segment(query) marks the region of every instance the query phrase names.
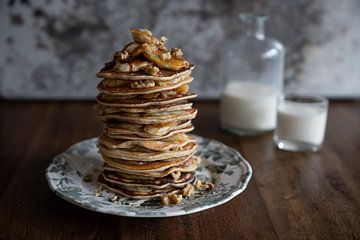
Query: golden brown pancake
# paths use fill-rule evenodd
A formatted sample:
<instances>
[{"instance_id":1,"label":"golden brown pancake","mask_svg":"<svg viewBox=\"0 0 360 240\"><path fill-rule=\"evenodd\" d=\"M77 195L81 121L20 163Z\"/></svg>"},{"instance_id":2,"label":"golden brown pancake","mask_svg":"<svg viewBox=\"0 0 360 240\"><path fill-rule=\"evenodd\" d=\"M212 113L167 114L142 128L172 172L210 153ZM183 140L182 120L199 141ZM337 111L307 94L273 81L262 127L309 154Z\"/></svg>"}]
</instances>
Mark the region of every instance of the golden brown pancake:
<instances>
[{"instance_id":1,"label":"golden brown pancake","mask_svg":"<svg viewBox=\"0 0 360 240\"><path fill-rule=\"evenodd\" d=\"M192 137L190 137L183 133L179 133L171 137L160 140L123 140L110 138L106 136L99 136L99 143L105 146L110 149L126 149L139 148L139 147L150 150L157 151L169 151L175 148L182 147L189 143L194 143L197 141Z\"/></svg>"},{"instance_id":2,"label":"golden brown pancake","mask_svg":"<svg viewBox=\"0 0 360 240\"><path fill-rule=\"evenodd\" d=\"M158 197L171 194L177 193L181 193L182 189L183 188L173 188L159 189L155 189L151 191L144 191L144 189L138 189L137 191L126 189L120 186L106 181L103 177L103 175L99 175L99 182L102 186L110 191L121 194L122 195L126 197L137 199L146 199Z\"/></svg>"},{"instance_id":3,"label":"golden brown pancake","mask_svg":"<svg viewBox=\"0 0 360 240\"><path fill-rule=\"evenodd\" d=\"M121 149L110 149L100 143L98 147L101 153L106 156L115 159L119 159L137 161L156 161L161 160L165 161L168 159L172 159L187 156L193 154L196 148L196 143L189 143L184 146L170 151L162 152L154 151L150 150L144 151L144 149L140 149L143 151L138 151L130 149L125 150Z\"/></svg>"},{"instance_id":4,"label":"golden brown pancake","mask_svg":"<svg viewBox=\"0 0 360 240\"><path fill-rule=\"evenodd\" d=\"M112 138L116 139L120 139L139 140L159 140L173 136L176 134L181 133L186 133L191 132L194 128L192 124L191 124L181 128L172 130L165 134L160 136L155 135L151 134L140 133L132 134L115 134L107 132L106 135Z\"/></svg>"},{"instance_id":5,"label":"golden brown pancake","mask_svg":"<svg viewBox=\"0 0 360 240\"><path fill-rule=\"evenodd\" d=\"M160 69L159 76L152 76L145 74L141 72L134 72L132 73L124 72L102 71L101 71L96 74L98 78L105 78L122 79L130 81L135 80L135 81L140 80L154 80L169 81L175 79L173 78L178 78L185 75L190 75L191 71L194 69L194 65L190 65L190 67L186 69L177 70L177 71L172 70Z\"/></svg>"},{"instance_id":6,"label":"golden brown pancake","mask_svg":"<svg viewBox=\"0 0 360 240\"><path fill-rule=\"evenodd\" d=\"M105 170L123 173L124 174L132 175L134 177L141 176L151 178L159 178L164 177L174 172L181 172L179 173L186 172L192 172L196 170L198 162L198 158L194 156L191 156L190 159L181 164L177 166L173 166L164 170L152 171L154 170L144 171L140 171L134 172L136 171L131 171L120 168L117 167L113 165L105 164L104 169Z\"/></svg>"},{"instance_id":7,"label":"golden brown pancake","mask_svg":"<svg viewBox=\"0 0 360 240\"><path fill-rule=\"evenodd\" d=\"M158 106L162 105L173 104L186 100L192 99L198 96L194 93L178 93L174 91L168 91L168 94L153 94L147 98L148 95L136 95L132 98L123 99L119 98L113 96L100 93L97 97L97 102L101 104L106 106L123 107L131 107L133 108L151 106Z\"/></svg>"},{"instance_id":8,"label":"golden brown pancake","mask_svg":"<svg viewBox=\"0 0 360 240\"><path fill-rule=\"evenodd\" d=\"M156 124L142 124L130 123L114 121L109 121L104 123L104 135L129 135L133 134L141 137L150 139L154 137L160 137L165 135L172 131L186 128L192 125L190 120L185 121L181 121L167 122Z\"/></svg>"},{"instance_id":9,"label":"golden brown pancake","mask_svg":"<svg viewBox=\"0 0 360 240\"><path fill-rule=\"evenodd\" d=\"M159 81L146 79L134 81L132 81L121 79L106 78L102 80L102 86L105 88L113 88L132 89L130 90L139 89L144 89L160 87L165 87L172 86L182 81L187 78L189 78L189 75L185 75L166 81Z\"/></svg>"},{"instance_id":10,"label":"golden brown pancake","mask_svg":"<svg viewBox=\"0 0 360 240\"><path fill-rule=\"evenodd\" d=\"M192 109L191 108L193 104L188 102L185 100L184 102L180 102L176 104L172 104L160 106L139 107L133 108L135 107L128 107L108 106L100 104L99 103L95 105L95 109L97 110L99 114L105 114L121 112L136 113L148 113L167 112L176 111L188 109Z\"/></svg>"},{"instance_id":11,"label":"golden brown pancake","mask_svg":"<svg viewBox=\"0 0 360 240\"><path fill-rule=\"evenodd\" d=\"M149 173L154 172L163 171L172 167L181 165L188 161L190 162L192 158L188 156L173 158L169 161L159 161L161 160L155 161L150 161L147 159L143 159L146 161L141 162L142 164L138 165L132 164L137 162L136 161L132 161L124 160L119 159L106 156L107 155L102 155L106 163L110 166L114 168L121 169L122 172L129 173Z\"/></svg>"},{"instance_id":12,"label":"golden brown pancake","mask_svg":"<svg viewBox=\"0 0 360 240\"><path fill-rule=\"evenodd\" d=\"M156 114L152 113L122 113L99 115L98 118L102 121L116 120L130 123L143 124L154 124L170 122L177 121L182 121L189 120L195 118L196 114L197 114L197 110L193 108L189 109L177 111L167 112L160 112Z\"/></svg>"},{"instance_id":13,"label":"golden brown pancake","mask_svg":"<svg viewBox=\"0 0 360 240\"><path fill-rule=\"evenodd\" d=\"M186 185L188 183L194 180L195 174L193 173L187 173L181 174L181 175L178 179L174 179L174 178L170 176L162 178L154 179L140 180L142 179L127 179L122 177L122 176L112 172L108 172L106 170L103 174L103 178L108 182L116 184L122 186L128 186L139 187L137 186L149 187L155 189L161 189L171 187L182 187Z\"/></svg>"},{"instance_id":14,"label":"golden brown pancake","mask_svg":"<svg viewBox=\"0 0 360 240\"><path fill-rule=\"evenodd\" d=\"M116 95L123 96L132 95L145 94L149 94L161 92L171 90L178 88L183 85L188 84L194 79L191 77L187 77L172 85L164 86L157 86L146 88L137 88L125 87L127 88L121 87L108 87L104 85L104 80L100 82L98 86L98 90L103 93L109 95Z\"/></svg>"}]
</instances>

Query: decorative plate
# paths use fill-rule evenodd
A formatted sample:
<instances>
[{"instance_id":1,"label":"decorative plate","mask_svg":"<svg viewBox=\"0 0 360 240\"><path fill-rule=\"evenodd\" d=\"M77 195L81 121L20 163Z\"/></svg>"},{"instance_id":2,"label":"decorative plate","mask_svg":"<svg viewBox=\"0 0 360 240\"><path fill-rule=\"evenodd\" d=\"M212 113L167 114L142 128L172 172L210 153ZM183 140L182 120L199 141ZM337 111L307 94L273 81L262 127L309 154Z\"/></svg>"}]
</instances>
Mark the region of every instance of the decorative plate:
<instances>
[{"instance_id":1,"label":"decorative plate","mask_svg":"<svg viewBox=\"0 0 360 240\"><path fill-rule=\"evenodd\" d=\"M198 146L196 155L202 157L202 161L196 172L198 179L205 181L210 181L215 184L215 188L210 191L201 191L195 192L192 196L183 199L181 203L177 205L161 206L160 201L150 200L139 200L118 196L115 202L109 200L115 195L105 190L99 190L101 189L96 180L102 170L102 166L104 162L98 152L97 145L98 139L94 138L82 141L72 146L67 150L54 158L46 170L46 177L52 191L62 198L74 204L84 208L98 212L122 216L135 217L167 217L185 215L205 210L222 204L227 202L244 191L252 175L252 170L250 164L234 149L229 147L218 141L193 135L197 140Z\"/></svg>"}]
</instances>

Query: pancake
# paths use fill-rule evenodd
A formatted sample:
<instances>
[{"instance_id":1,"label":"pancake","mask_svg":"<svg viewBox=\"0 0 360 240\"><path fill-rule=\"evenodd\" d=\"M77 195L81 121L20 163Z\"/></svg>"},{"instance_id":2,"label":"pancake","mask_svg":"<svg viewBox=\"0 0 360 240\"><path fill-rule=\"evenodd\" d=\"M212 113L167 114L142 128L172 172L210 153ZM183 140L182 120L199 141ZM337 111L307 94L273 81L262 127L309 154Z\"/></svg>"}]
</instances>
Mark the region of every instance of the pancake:
<instances>
[{"instance_id":1,"label":"pancake","mask_svg":"<svg viewBox=\"0 0 360 240\"><path fill-rule=\"evenodd\" d=\"M105 170L103 174L114 180L119 181L124 183L135 184L140 184L159 185L163 185L169 183L178 183L183 182L185 178L186 180L195 176L195 172L184 172L180 174L179 178L175 179L170 175L168 175L164 177L156 178L137 176L122 173L118 172L111 171Z\"/></svg>"},{"instance_id":2,"label":"pancake","mask_svg":"<svg viewBox=\"0 0 360 240\"><path fill-rule=\"evenodd\" d=\"M195 177L195 173L185 173L181 175L179 179L175 179L170 176L162 178L156 179L147 180L127 179L117 174L110 172L105 171L103 174L104 181L122 186L135 187L147 187L155 189L161 189L171 187L182 187L186 185L188 183L193 181Z\"/></svg>"},{"instance_id":3,"label":"pancake","mask_svg":"<svg viewBox=\"0 0 360 240\"><path fill-rule=\"evenodd\" d=\"M147 199L152 198L159 197L171 194L181 193L182 189L180 188L160 189L154 189L154 190L150 192L138 191L133 191L123 188L118 185L111 183L105 181L102 175L100 175L98 180L100 185L106 189L115 193L117 193L123 195L123 196L135 199Z\"/></svg>"},{"instance_id":4,"label":"pancake","mask_svg":"<svg viewBox=\"0 0 360 240\"><path fill-rule=\"evenodd\" d=\"M171 190L177 189L181 190L186 186L188 182L182 184L178 186L170 186L162 188L153 188L146 186L125 186L111 183L107 182L107 184L114 184L112 185L117 187L116 188L123 190L129 191L134 193L134 195L140 195L146 196L151 195L155 193L159 193L173 191Z\"/></svg>"},{"instance_id":5,"label":"pancake","mask_svg":"<svg viewBox=\"0 0 360 240\"><path fill-rule=\"evenodd\" d=\"M129 175L127 176L131 176L134 178L140 177L155 178L159 178L164 177L172 173L177 172L183 173L184 172L192 172L196 170L198 162L198 158L194 156L191 156L190 159L181 164L177 166L173 166L164 170L156 171L140 171L136 172L127 170L109 165L108 163L104 165L104 170L106 170Z\"/></svg>"},{"instance_id":6,"label":"pancake","mask_svg":"<svg viewBox=\"0 0 360 240\"><path fill-rule=\"evenodd\" d=\"M123 160L142 161L153 161L171 159L187 156L193 154L196 148L196 143L189 143L184 146L173 150L164 152L152 151L148 150L148 151L124 150L120 149L110 149L100 143L98 147L101 153L107 157L123 159Z\"/></svg>"},{"instance_id":7,"label":"pancake","mask_svg":"<svg viewBox=\"0 0 360 240\"><path fill-rule=\"evenodd\" d=\"M98 118L102 121L116 120L130 123L145 124L154 124L170 122L177 121L182 121L189 120L195 118L196 114L197 114L197 110L193 108L190 109L177 111L168 112L150 113L135 113L111 114L99 115Z\"/></svg>"},{"instance_id":8,"label":"pancake","mask_svg":"<svg viewBox=\"0 0 360 240\"><path fill-rule=\"evenodd\" d=\"M157 80L166 81L170 81L176 78L178 78L185 75L190 75L191 71L195 68L192 64L188 68L175 71L173 70L160 69L159 74L158 76L154 76L146 75L141 72L134 72L130 73L126 72L115 72L106 70L98 72L96 75L98 78L119 79L127 80L131 81L133 80L137 81L138 80L152 80L159 81Z\"/></svg>"},{"instance_id":9,"label":"pancake","mask_svg":"<svg viewBox=\"0 0 360 240\"><path fill-rule=\"evenodd\" d=\"M106 135L112 138L116 139L120 139L139 140L158 140L170 137L176 134L181 133L186 133L191 132L194 128L192 124L190 123L191 124L180 129L176 129L172 130L165 134L160 136L142 133L130 134L118 134L108 133L107 131Z\"/></svg>"},{"instance_id":10,"label":"pancake","mask_svg":"<svg viewBox=\"0 0 360 240\"><path fill-rule=\"evenodd\" d=\"M147 161L141 162L144 164L136 165L132 165L136 161L131 161L121 160L103 155L102 156L103 158L108 165L112 167L120 170L121 168L121 172L130 173L147 173L163 171L172 167L179 166L186 163L191 161L191 156L187 156L175 158L173 158L169 161Z\"/></svg>"},{"instance_id":11,"label":"pancake","mask_svg":"<svg viewBox=\"0 0 360 240\"><path fill-rule=\"evenodd\" d=\"M160 80L158 81L147 79L132 81L127 80L123 79L105 78L102 81L102 85L107 88L117 88L130 89L128 88L135 89L143 89L157 87L164 87L171 86L179 82L184 80L184 79L189 77L190 74L186 74L188 75L183 75L177 78L171 79L173 80L163 81Z\"/></svg>"},{"instance_id":12,"label":"pancake","mask_svg":"<svg viewBox=\"0 0 360 240\"><path fill-rule=\"evenodd\" d=\"M105 136L99 136L99 143L105 146L110 149L130 149L136 147L141 147L145 149L156 151L168 151L174 148L182 147L191 142L193 143L197 141L192 137L190 137L182 133L168 138L161 140L124 140L113 139Z\"/></svg>"},{"instance_id":13,"label":"pancake","mask_svg":"<svg viewBox=\"0 0 360 240\"><path fill-rule=\"evenodd\" d=\"M137 124L122 122L115 121L111 121L104 123L104 133L111 135L125 135L134 134L140 137L150 138L165 135L172 131L182 129L192 125L190 120L185 121L175 122L168 122L157 124Z\"/></svg>"},{"instance_id":14,"label":"pancake","mask_svg":"<svg viewBox=\"0 0 360 240\"><path fill-rule=\"evenodd\" d=\"M108 95L118 95L122 96L124 95L145 94L149 94L154 93L171 90L178 88L183 85L190 83L193 79L191 76L182 79L174 84L166 86L157 86L146 88L117 87L108 87L104 85L104 80L99 83L97 87L99 91Z\"/></svg>"},{"instance_id":15,"label":"pancake","mask_svg":"<svg viewBox=\"0 0 360 240\"><path fill-rule=\"evenodd\" d=\"M182 103L165 105L161 106L140 107L136 108L132 107L124 107L108 106L100 104L99 103L95 105L96 110L101 114L115 113L119 112L138 113L151 113L175 111L190 109L191 108L193 104L186 101Z\"/></svg>"},{"instance_id":16,"label":"pancake","mask_svg":"<svg viewBox=\"0 0 360 240\"><path fill-rule=\"evenodd\" d=\"M162 95L159 94L157 97L150 98L145 100L141 94L142 98L137 97L130 99L117 99L116 97L100 93L97 97L97 102L102 105L106 106L119 107L127 107L136 108L152 106L159 106L171 104L175 104L182 101L187 100L189 100L198 96L194 93L187 93L183 94L174 92L172 94Z\"/></svg>"}]
</instances>

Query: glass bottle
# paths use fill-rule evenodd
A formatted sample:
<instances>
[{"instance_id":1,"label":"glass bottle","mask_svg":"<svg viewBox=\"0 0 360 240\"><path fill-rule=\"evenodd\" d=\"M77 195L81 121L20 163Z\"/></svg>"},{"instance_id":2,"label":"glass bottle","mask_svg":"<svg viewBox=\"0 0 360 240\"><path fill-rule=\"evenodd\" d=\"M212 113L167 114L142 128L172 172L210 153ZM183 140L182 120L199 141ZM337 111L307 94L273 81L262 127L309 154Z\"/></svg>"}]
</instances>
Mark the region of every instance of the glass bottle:
<instances>
[{"instance_id":1,"label":"glass bottle","mask_svg":"<svg viewBox=\"0 0 360 240\"><path fill-rule=\"evenodd\" d=\"M278 41L272 38L266 37L264 33L265 27L266 16L259 16L248 13L240 13L239 16L242 26L242 34L235 38L227 40L222 50L221 61L221 80L224 84L224 88L221 97L221 125L223 129L239 135L255 135L264 132L274 130L276 123L276 105L277 98L282 92L283 87L284 57L285 51L283 45Z\"/></svg>"}]
</instances>

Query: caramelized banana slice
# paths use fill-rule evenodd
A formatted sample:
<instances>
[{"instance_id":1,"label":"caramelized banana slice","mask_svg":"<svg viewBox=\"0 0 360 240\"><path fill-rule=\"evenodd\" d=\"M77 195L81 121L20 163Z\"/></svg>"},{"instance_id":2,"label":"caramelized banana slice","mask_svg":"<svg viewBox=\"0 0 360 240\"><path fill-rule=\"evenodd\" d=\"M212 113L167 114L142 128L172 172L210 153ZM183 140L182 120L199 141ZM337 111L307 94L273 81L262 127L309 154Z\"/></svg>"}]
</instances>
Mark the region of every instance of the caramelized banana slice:
<instances>
[{"instance_id":1,"label":"caramelized banana slice","mask_svg":"<svg viewBox=\"0 0 360 240\"><path fill-rule=\"evenodd\" d=\"M117 63L113 70L120 72L134 72L142 70L151 75L158 75L159 69L153 67L152 62L159 68L163 69L174 70L179 70L183 68L188 68L190 64L182 58L183 53L182 53L181 49L174 48L168 51L164 45L166 40L165 38L158 39L152 36L152 34L149 30L143 29L131 29L134 41L125 46L123 50L114 54L114 57L119 59L116 59L124 61L130 57L133 58L142 55L148 60L152 63L150 64L149 62L136 60L130 63Z\"/></svg>"},{"instance_id":2,"label":"caramelized banana slice","mask_svg":"<svg viewBox=\"0 0 360 240\"><path fill-rule=\"evenodd\" d=\"M160 68L164 69L175 70L179 70L183 68L187 68L189 67L189 63L186 60L182 59L162 59L160 55L162 54L158 54L151 52L145 52L144 55L148 60L152 62L157 66Z\"/></svg>"},{"instance_id":3,"label":"caramelized banana slice","mask_svg":"<svg viewBox=\"0 0 360 240\"><path fill-rule=\"evenodd\" d=\"M151 51L151 46L149 44L145 43L143 44L142 44L135 49L134 51L130 52L130 56L135 57L145 53L146 52Z\"/></svg>"},{"instance_id":4,"label":"caramelized banana slice","mask_svg":"<svg viewBox=\"0 0 360 240\"><path fill-rule=\"evenodd\" d=\"M143 45L138 43L132 42L128 44L120 51L118 51L113 54L115 58L117 58L121 60L125 60L128 59L129 56L133 56L131 57L137 56L143 53L144 52L142 46Z\"/></svg>"},{"instance_id":5,"label":"caramelized banana slice","mask_svg":"<svg viewBox=\"0 0 360 240\"><path fill-rule=\"evenodd\" d=\"M151 31L150 31L146 29L131 29L130 31L132 34L133 38L136 43L144 43L155 44L159 44L162 42L157 39L158 38L153 37Z\"/></svg>"},{"instance_id":6,"label":"caramelized banana slice","mask_svg":"<svg viewBox=\"0 0 360 240\"><path fill-rule=\"evenodd\" d=\"M176 92L180 94L184 94L188 92L189 90L189 84L185 84L175 89Z\"/></svg>"}]
</instances>

